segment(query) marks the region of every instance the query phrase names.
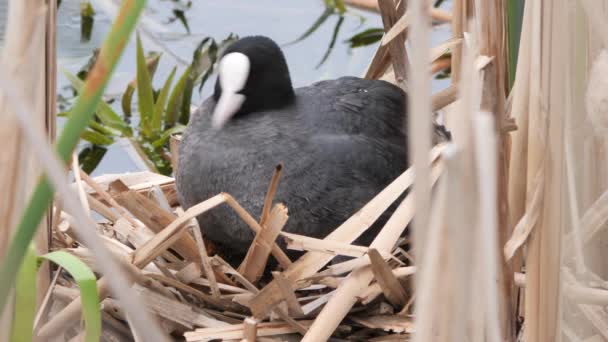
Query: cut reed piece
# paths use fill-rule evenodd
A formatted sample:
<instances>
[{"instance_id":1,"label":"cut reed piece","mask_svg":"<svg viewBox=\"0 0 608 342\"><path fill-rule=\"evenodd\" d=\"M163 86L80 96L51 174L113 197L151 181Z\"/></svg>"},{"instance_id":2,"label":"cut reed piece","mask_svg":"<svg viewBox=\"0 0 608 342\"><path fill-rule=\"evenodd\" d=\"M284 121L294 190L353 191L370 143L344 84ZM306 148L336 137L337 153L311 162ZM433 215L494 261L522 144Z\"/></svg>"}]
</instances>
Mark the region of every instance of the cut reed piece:
<instances>
[{"instance_id":1,"label":"cut reed piece","mask_svg":"<svg viewBox=\"0 0 608 342\"><path fill-rule=\"evenodd\" d=\"M361 301L364 305L368 304L375 299L384 292L379 283L373 283L360 295ZM398 279L406 277L412 275L416 272L416 266L408 266L406 267L400 267L392 270L393 276Z\"/></svg>"},{"instance_id":2,"label":"cut reed piece","mask_svg":"<svg viewBox=\"0 0 608 342\"><path fill-rule=\"evenodd\" d=\"M197 244L202 265L210 287L212 295L216 298L219 298L221 294L214 271L210 263L209 257L206 248L202 235L201 230L198 224L197 220L193 219L191 224L193 232L194 237Z\"/></svg>"},{"instance_id":3,"label":"cut reed piece","mask_svg":"<svg viewBox=\"0 0 608 342\"><path fill-rule=\"evenodd\" d=\"M206 341L217 339L231 340L244 338L245 324L237 324L225 327L217 328L211 328L197 329L191 332L186 332L184 336L187 342ZM257 323L257 337L273 336L297 333L297 331L287 323L279 322L270 322L266 323ZM298 321L298 323L306 327L310 326L311 321Z\"/></svg>"},{"instance_id":4,"label":"cut reed piece","mask_svg":"<svg viewBox=\"0 0 608 342\"><path fill-rule=\"evenodd\" d=\"M276 239L286 223L288 218L287 209L283 204L276 204L273 208L267 223L255 236L240 268L239 266L240 273L252 283L256 283L263 273L269 256Z\"/></svg>"},{"instance_id":5,"label":"cut reed piece","mask_svg":"<svg viewBox=\"0 0 608 342\"><path fill-rule=\"evenodd\" d=\"M365 255L369 252L369 248L355 245L342 243L334 241L322 239L318 239L296 234L283 232L281 234L287 242L287 248L289 249L301 251L310 251L323 253L336 256L337 255L356 257L361 257ZM383 253L383 255L390 255L390 253Z\"/></svg>"},{"instance_id":6,"label":"cut reed piece","mask_svg":"<svg viewBox=\"0 0 608 342\"><path fill-rule=\"evenodd\" d=\"M370 249L369 257L371 262L372 270L375 278L388 301L398 307L402 307L406 305L408 296L405 290L393 273L391 269L382 256L378 252L376 249Z\"/></svg>"},{"instance_id":7,"label":"cut reed piece","mask_svg":"<svg viewBox=\"0 0 608 342\"><path fill-rule=\"evenodd\" d=\"M299 317L303 317L304 313L294 293L294 291L291 285L285 276L279 272L272 272L273 277L277 283L278 286L286 302L289 311L288 312L290 316L298 318Z\"/></svg>"}]
</instances>

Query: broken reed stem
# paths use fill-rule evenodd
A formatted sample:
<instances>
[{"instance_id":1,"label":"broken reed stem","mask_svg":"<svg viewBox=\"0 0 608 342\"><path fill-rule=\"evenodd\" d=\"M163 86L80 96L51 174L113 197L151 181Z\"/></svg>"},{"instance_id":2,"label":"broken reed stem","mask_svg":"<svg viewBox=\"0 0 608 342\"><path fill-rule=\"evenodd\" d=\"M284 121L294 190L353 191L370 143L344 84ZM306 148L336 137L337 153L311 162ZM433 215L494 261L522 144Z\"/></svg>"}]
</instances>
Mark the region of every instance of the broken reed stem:
<instances>
[{"instance_id":1,"label":"broken reed stem","mask_svg":"<svg viewBox=\"0 0 608 342\"><path fill-rule=\"evenodd\" d=\"M275 167L265 198L261 216L259 222L260 226L264 226L268 218L268 216L272 207L272 203L277 190L280 177L282 173L283 166L282 162Z\"/></svg>"},{"instance_id":2,"label":"broken reed stem","mask_svg":"<svg viewBox=\"0 0 608 342\"><path fill-rule=\"evenodd\" d=\"M229 194L224 194L225 198L225 201L237 214L256 234L262 230L262 228L258 222ZM272 254L279 263L286 270L292 263L285 253L275 243L272 247Z\"/></svg>"},{"instance_id":3,"label":"broken reed stem","mask_svg":"<svg viewBox=\"0 0 608 342\"><path fill-rule=\"evenodd\" d=\"M210 263L209 258L204 241L202 235L201 230L197 223L192 225L192 230L199 252L203 269L208 280L212 295L215 298L220 298L221 294L214 271ZM195 218L193 221L197 222Z\"/></svg>"},{"instance_id":4,"label":"broken reed stem","mask_svg":"<svg viewBox=\"0 0 608 342\"><path fill-rule=\"evenodd\" d=\"M138 226L138 225L122 206L119 205L110 194L106 191L94 180L85 172L79 168L79 174L85 182L88 185L111 206L115 209L120 213L121 217L125 218L130 224L134 226Z\"/></svg>"},{"instance_id":5,"label":"broken reed stem","mask_svg":"<svg viewBox=\"0 0 608 342\"><path fill-rule=\"evenodd\" d=\"M267 223L262 229L257 232L244 259L239 268L239 272L252 283L256 283L262 275L267 263L268 258L272 250L272 246L276 246L275 241L281 231L288 220L287 209L283 204L276 204L273 208Z\"/></svg>"}]
</instances>

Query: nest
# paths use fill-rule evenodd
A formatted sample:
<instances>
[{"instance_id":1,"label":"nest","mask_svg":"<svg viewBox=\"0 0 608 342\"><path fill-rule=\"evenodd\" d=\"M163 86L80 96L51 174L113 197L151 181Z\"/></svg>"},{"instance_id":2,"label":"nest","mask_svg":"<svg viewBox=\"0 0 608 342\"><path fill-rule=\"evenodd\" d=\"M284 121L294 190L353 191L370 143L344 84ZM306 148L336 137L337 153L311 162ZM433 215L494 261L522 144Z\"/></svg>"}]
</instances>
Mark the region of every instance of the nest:
<instances>
[{"instance_id":1,"label":"nest","mask_svg":"<svg viewBox=\"0 0 608 342\"><path fill-rule=\"evenodd\" d=\"M81 172L74 185L80 189L81 198L98 222L97 228L108 248L121 260L133 278L135 287L150 311L154 313L167 333L187 341L234 340L297 340L312 328L327 333L339 339L379 341L408 339L413 330L411 313L413 297L407 279L415 272L412 259L406 250L407 239L402 236L414 213L411 195L406 196L370 247L351 245L374 221L412 185L413 172L408 170L323 240L280 231L288 219L288 209L280 203L273 203L273 195L280 178L280 168L277 168L269 186L264 209L258 221L229 194L221 193L183 212L177 203L174 179L149 172L108 175L92 178ZM215 252L213 244L206 240L195 218L221 205L228 205L257 234L239 268L234 268ZM72 218L56 204L53 228L53 248L66 250L85 261L94 271L98 270L91 252L79 242L71 227ZM99 285L104 321L103 338L109 341L131 340L132 336L119 302L111 297L101 279ZM62 318L53 314L78 297L77 287L67 274L58 270L54 279L50 321L41 328L38 336L54 336L66 326L52 321ZM306 252L297 260L290 260L276 243L278 239L285 239L287 248ZM432 151L434 181L440 174L439 151L438 147ZM337 256L351 257L347 261L329 264ZM267 266L270 258L276 259L276 270ZM76 324L71 330L72 335L78 335L79 328Z\"/></svg>"}]
</instances>

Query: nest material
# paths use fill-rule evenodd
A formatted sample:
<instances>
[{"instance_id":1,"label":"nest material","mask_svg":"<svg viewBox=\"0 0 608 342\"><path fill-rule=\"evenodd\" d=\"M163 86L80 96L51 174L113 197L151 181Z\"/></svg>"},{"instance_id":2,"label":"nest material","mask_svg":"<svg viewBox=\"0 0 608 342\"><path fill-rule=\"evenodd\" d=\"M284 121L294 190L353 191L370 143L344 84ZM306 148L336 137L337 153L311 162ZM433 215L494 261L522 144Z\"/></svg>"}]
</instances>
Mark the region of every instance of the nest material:
<instances>
[{"instance_id":1,"label":"nest material","mask_svg":"<svg viewBox=\"0 0 608 342\"><path fill-rule=\"evenodd\" d=\"M265 207L260 221L256 220L228 194L219 194L184 212L177 204L173 178L147 172L101 176L95 179L83 177L84 197L98 221L97 229L112 252L123 261L135 281L134 285L149 309L158 316L162 327L174 337L184 336L186 341L231 340L274 340L297 339L314 325L328 325L334 337L373 341L408 340L413 330L411 312L412 295L407 280L415 271L410 255L406 251L407 240L400 237L411 219L413 212L411 196L407 196L370 247L349 244L374 222L413 182L412 171L408 170L358 212L323 240L281 232L288 218L288 209L280 203L272 204L272 194L280 175L280 168L270 184ZM257 235L239 269L233 268L215 253L213 245L204 239L195 217L223 203L229 205ZM97 270L93 257L86 246L81 245L70 227L70 216L57 207L53 230L54 248L67 250L85 261L93 270ZM105 340L128 340L132 338L119 303L101 288ZM62 273L54 287L51 315L78 296L76 285ZM344 320L340 319L336 322L314 321L330 299L337 302L349 311ZM308 252L297 260L290 260L274 242L284 238L289 248ZM336 255L351 257L348 261L327 266ZM270 257L278 261L277 269L269 270L266 266ZM341 287L354 281L356 286L347 293ZM436 160L434 168L434 180L439 176L440 166ZM79 327L75 323L70 333L77 334ZM437 147L433 152L435 160L439 155ZM354 306L347 298L356 298Z\"/></svg>"}]
</instances>

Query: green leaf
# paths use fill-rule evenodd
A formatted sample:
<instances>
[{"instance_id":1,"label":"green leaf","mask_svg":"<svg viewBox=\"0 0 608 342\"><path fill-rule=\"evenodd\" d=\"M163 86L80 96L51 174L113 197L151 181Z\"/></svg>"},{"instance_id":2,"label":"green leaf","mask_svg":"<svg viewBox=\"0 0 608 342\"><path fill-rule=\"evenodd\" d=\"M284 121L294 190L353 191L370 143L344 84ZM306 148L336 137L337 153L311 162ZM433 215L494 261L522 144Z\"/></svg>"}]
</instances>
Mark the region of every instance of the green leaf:
<instances>
[{"instance_id":1,"label":"green leaf","mask_svg":"<svg viewBox=\"0 0 608 342\"><path fill-rule=\"evenodd\" d=\"M305 39L313 33L334 13L334 9L330 6L326 6L325 10L324 11L317 19L307 31L306 31L299 37L293 41L286 44L283 46L287 46L292 45L301 41Z\"/></svg>"},{"instance_id":2,"label":"green leaf","mask_svg":"<svg viewBox=\"0 0 608 342\"><path fill-rule=\"evenodd\" d=\"M121 135L119 134L121 133L105 125L94 120L92 120L89 125L89 128L101 134L110 137L117 136Z\"/></svg>"},{"instance_id":3,"label":"green leaf","mask_svg":"<svg viewBox=\"0 0 608 342\"><path fill-rule=\"evenodd\" d=\"M81 167L84 172L91 174L99 164L107 151L107 148L101 146L95 145L89 145L82 149L78 155L78 159Z\"/></svg>"},{"instance_id":4,"label":"green leaf","mask_svg":"<svg viewBox=\"0 0 608 342\"><path fill-rule=\"evenodd\" d=\"M174 67L162 88L159 94L155 105L154 114L152 120L152 127L154 132L157 132L161 130L161 126L163 117L163 114L165 110L165 106L176 70L176 68Z\"/></svg>"},{"instance_id":5,"label":"green leaf","mask_svg":"<svg viewBox=\"0 0 608 342\"><path fill-rule=\"evenodd\" d=\"M323 57L319 63L315 68L319 68L328 58L334 46L337 39L337 36L339 32L341 26L344 20L344 16L340 16L338 20L334 29L330 43Z\"/></svg>"},{"instance_id":6,"label":"green leaf","mask_svg":"<svg viewBox=\"0 0 608 342\"><path fill-rule=\"evenodd\" d=\"M178 9L175 9L174 8L173 13L175 16L182 24L185 28L188 34L189 32L190 34L190 30L188 22L185 16L185 14L183 10Z\"/></svg>"},{"instance_id":7,"label":"green leaf","mask_svg":"<svg viewBox=\"0 0 608 342\"><path fill-rule=\"evenodd\" d=\"M381 40L385 31L381 28L370 28L365 30L354 35L346 41L350 46L351 48L355 48L369 45L373 44Z\"/></svg>"},{"instance_id":8,"label":"green leaf","mask_svg":"<svg viewBox=\"0 0 608 342\"><path fill-rule=\"evenodd\" d=\"M79 287L83 313L86 329L86 336L85 341L90 342L99 341L101 332L101 315L99 297L97 290L97 280L94 274L88 266L75 256L64 251L56 251L44 255L40 257L51 261L65 269L74 279Z\"/></svg>"},{"instance_id":9,"label":"green leaf","mask_svg":"<svg viewBox=\"0 0 608 342\"><path fill-rule=\"evenodd\" d=\"M130 117L132 114L132 98L136 88L137 80L136 78L135 80L129 83L122 97L121 102L121 106L125 117ZM156 52L152 52L148 55L146 63L151 79L154 76L158 66L161 54Z\"/></svg>"},{"instance_id":10,"label":"green leaf","mask_svg":"<svg viewBox=\"0 0 608 342\"><path fill-rule=\"evenodd\" d=\"M12 328L11 342L28 342L32 341L33 335L33 323L35 318L36 302L36 276L38 267L37 262L37 256L34 247L30 244L22 264L17 275L15 295L15 309Z\"/></svg>"},{"instance_id":11,"label":"green leaf","mask_svg":"<svg viewBox=\"0 0 608 342\"><path fill-rule=\"evenodd\" d=\"M159 148L163 146L172 134L181 133L185 130L186 126L179 124L178 125L164 131L160 138L153 142L152 141L152 146L155 148Z\"/></svg>"},{"instance_id":12,"label":"green leaf","mask_svg":"<svg viewBox=\"0 0 608 342\"><path fill-rule=\"evenodd\" d=\"M114 129L119 131L125 136L130 137L133 133L131 128L109 105L101 100L97 106L95 116L103 123L107 126ZM84 84L84 82L74 75L65 70L63 71L64 75L70 82L73 87L79 94Z\"/></svg>"},{"instance_id":13,"label":"green leaf","mask_svg":"<svg viewBox=\"0 0 608 342\"><path fill-rule=\"evenodd\" d=\"M129 84L123 95L121 99L121 107L125 116L129 118L132 114L132 110L131 107L133 94L135 90L135 88L133 85Z\"/></svg>"},{"instance_id":14,"label":"green leaf","mask_svg":"<svg viewBox=\"0 0 608 342\"><path fill-rule=\"evenodd\" d=\"M137 42L136 46L137 50L137 83L138 105L140 116L140 126L144 136L148 137L151 136L151 121L154 109L154 99L152 87L152 81L146 64L146 60L142 46L140 37L137 36Z\"/></svg>"},{"instance_id":15,"label":"green leaf","mask_svg":"<svg viewBox=\"0 0 608 342\"><path fill-rule=\"evenodd\" d=\"M346 11L346 7L344 3L344 0L334 0L334 5L336 9L337 9L340 14L344 14Z\"/></svg>"},{"instance_id":16,"label":"green leaf","mask_svg":"<svg viewBox=\"0 0 608 342\"><path fill-rule=\"evenodd\" d=\"M165 116L165 127L170 127L174 126L177 121L181 106L182 102L182 99L189 73L190 75L191 66L188 66L184 71L170 95Z\"/></svg>"},{"instance_id":17,"label":"green leaf","mask_svg":"<svg viewBox=\"0 0 608 342\"><path fill-rule=\"evenodd\" d=\"M81 42L86 42L90 40L94 22L94 18L95 12L89 0L85 2L81 2L80 6L81 22Z\"/></svg>"},{"instance_id":18,"label":"green leaf","mask_svg":"<svg viewBox=\"0 0 608 342\"><path fill-rule=\"evenodd\" d=\"M110 145L114 142L113 138L92 130L84 130L81 135L82 139L83 139L95 145L105 146Z\"/></svg>"}]
</instances>

